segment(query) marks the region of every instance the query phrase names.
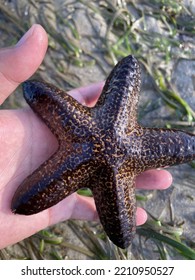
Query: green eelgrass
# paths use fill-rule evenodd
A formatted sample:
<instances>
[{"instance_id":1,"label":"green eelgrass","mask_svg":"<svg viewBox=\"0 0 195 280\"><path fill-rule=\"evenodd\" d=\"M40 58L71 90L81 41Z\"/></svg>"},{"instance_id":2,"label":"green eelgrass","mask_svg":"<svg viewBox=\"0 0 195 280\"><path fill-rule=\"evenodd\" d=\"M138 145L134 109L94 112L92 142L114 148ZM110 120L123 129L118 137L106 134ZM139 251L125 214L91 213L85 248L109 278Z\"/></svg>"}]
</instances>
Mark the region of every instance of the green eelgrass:
<instances>
[{"instance_id":1,"label":"green eelgrass","mask_svg":"<svg viewBox=\"0 0 195 280\"><path fill-rule=\"evenodd\" d=\"M195 250L192 249L188 246L169 237L154 230L153 229L140 227L141 228L137 228L137 233L142 236L147 237L145 238L150 239L158 241L161 243L165 243L169 245L176 250L184 257L187 259L195 260Z\"/></svg>"}]
</instances>

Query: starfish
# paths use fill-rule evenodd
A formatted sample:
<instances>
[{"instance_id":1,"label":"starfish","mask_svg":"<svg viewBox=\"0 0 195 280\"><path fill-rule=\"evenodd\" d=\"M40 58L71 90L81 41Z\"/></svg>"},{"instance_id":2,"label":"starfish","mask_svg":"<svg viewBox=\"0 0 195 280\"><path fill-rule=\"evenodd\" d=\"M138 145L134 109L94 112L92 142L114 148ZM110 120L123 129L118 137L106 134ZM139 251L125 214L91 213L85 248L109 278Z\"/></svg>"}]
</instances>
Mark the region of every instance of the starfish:
<instances>
[{"instance_id":1,"label":"starfish","mask_svg":"<svg viewBox=\"0 0 195 280\"><path fill-rule=\"evenodd\" d=\"M135 187L135 180L137 175L148 169L163 167L195 160L195 135L177 130L170 130L158 128L145 128L137 123L137 108L140 89L140 67L137 59L130 55L122 59L113 69L107 79L101 95L95 106L90 108L80 104L65 92L47 83L38 81L26 81L23 85L24 97L32 109L45 123L57 138L59 143L58 150L45 162L22 182L13 197L11 208L14 213L29 215L37 213L56 204L60 201L80 188L91 188L99 216L104 229L111 241L121 248L125 248L130 245L136 230L135 215L136 210Z\"/></svg>"}]
</instances>

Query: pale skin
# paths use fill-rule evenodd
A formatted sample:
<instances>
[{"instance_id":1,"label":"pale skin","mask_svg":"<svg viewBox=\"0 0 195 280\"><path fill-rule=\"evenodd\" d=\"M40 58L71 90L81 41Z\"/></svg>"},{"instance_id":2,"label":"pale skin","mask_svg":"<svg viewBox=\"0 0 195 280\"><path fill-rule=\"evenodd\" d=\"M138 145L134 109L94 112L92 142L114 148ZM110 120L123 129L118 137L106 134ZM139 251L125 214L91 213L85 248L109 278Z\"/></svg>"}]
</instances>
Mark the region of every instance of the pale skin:
<instances>
[{"instance_id":1,"label":"pale skin","mask_svg":"<svg viewBox=\"0 0 195 280\"><path fill-rule=\"evenodd\" d=\"M57 141L50 131L35 115L28 106L27 108L18 110L0 110L0 237L0 249L13 244L31 235L40 230L58 222L70 219L78 219L93 220L98 219L98 217L93 199L82 196L75 193L54 206L40 213L30 216L16 215L11 212L10 208L11 200L16 189L23 180L27 176L52 154L57 149ZM15 47L0 49L0 104L2 104L9 95L11 95L18 85L27 79L31 77L38 68L44 58L47 49L48 41L47 35L44 29L39 25L33 25ZM139 175L136 182L136 187L142 189L166 189L172 184L172 176L167 170L150 170ZM68 93L84 105L93 106L96 102L101 92L103 82L72 90ZM141 208L137 208L137 225L143 224L147 218L146 212Z\"/></svg>"}]
</instances>

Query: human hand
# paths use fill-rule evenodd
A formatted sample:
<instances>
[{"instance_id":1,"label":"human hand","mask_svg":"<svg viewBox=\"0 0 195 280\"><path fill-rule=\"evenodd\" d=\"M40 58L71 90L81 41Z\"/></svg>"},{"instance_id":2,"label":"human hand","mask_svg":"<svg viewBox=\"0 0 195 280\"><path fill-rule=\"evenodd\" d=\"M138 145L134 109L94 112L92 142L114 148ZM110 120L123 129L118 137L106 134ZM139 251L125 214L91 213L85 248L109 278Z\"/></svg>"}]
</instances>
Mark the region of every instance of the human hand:
<instances>
[{"instance_id":1,"label":"human hand","mask_svg":"<svg viewBox=\"0 0 195 280\"><path fill-rule=\"evenodd\" d=\"M56 205L46 210L35 215L30 216L16 215L11 212L11 200L15 191L23 180L55 151L57 147L57 141L50 131L40 119L28 108L17 110L0 110L0 193L0 248L2 248L19 241L50 225L69 219L80 219L93 220L98 218L93 198L84 197L75 193L65 199ZM43 60L47 47L47 35L43 28L39 25L34 25L17 45L13 47L0 50L0 105L12 93L19 84L30 77L37 69ZM136 183L136 188L149 189L165 189L171 184L172 180L170 173L164 170L150 170L138 176ZM103 83L99 83L73 90L68 93L80 102L88 106L93 106L100 95ZM137 225L143 224L147 218L146 212L142 209L138 207L137 212Z\"/></svg>"}]
</instances>

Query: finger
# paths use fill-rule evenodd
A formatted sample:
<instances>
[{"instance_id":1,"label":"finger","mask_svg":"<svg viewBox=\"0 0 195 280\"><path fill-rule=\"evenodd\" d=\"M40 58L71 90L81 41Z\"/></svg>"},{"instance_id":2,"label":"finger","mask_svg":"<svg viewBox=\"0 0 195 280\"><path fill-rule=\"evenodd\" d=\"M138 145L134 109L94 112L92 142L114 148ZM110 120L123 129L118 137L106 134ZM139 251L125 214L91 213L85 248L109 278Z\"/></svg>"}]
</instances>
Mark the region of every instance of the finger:
<instances>
[{"instance_id":1,"label":"finger","mask_svg":"<svg viewBox=\"0 0 195 280\"><path fill-rule=\"evenodd\" d=\"M69 94L82 104L87 106L89 107L93 107L97 101L100 95L104 85L104 82L99 82L97 83L96 83L89 85L85 87L81 87L76 89L74 89L68 92Z\"/></svg>"},{"instance_id":2,"label":"finger","mask_svg":"<svg viewBox=\"0 0 195 280\"><path fill-rule=\"evenodd\" d=\"M48 213L49 217L49 225L50 225L69 219L75 219L92 221L98 219L98 215L96 209L95 203L93 198L80 195L79 194L75 193L73 194L51 208L50 208Z\"/></svg>"},{"instance_id":3,"label":"finger","mask_svg":"<svg viewBox=\"0 0 195 280\"><path fill-rule=\"evenodd\" d=\"M2 104L5 99L12 93L19 84L30 77L37 69L41 63L45 55L46 50L48 42L47 35L44 29L40 25L34 24L28 31L14 47L6 48L0 50L0 82L1 86L0 95L0 104Z\"/></svg>"},{"instance_id":4,"label":"finger","mask_svg":"<svg viewBox=\"0 0 195 280\"><path fill-rule=\"evenodd\" d=\"M145 210L141 208L138 207L137 209L136 216L136 224L137 226L141 225L145 223L147 219L147 214Z\"/></svg>"},{"instance_id":5,"label":"finger","mask_svg":"<svg viewBox=\"0 0 195 280\"><path fill-rule=\"evenodd\" d=\"M49 215L49 225L50 225L69 219L87 220L90 221L99 220L99 218L96 209L95 203L93 198L89 197L82 196L75 193L74 194L68 197L50 209L48 213ZM146 222L147 218L147 215L144 209L138 207L137 209L136 218L136 225L140 225ZM66 208L66 211L63 210Z\"/></svg>"},{"instance_id":6,"label":"finger","mask_svg":"<svg viewBox=\"0 0 195 280\"><path fill-rule=\"evenodd\" d=\"M149 170L140 174L136 179L136 187L140 189L165 189L169 187L172 183L172 176L168 171L164 170Z\"/></svg>"}]
</instances>

